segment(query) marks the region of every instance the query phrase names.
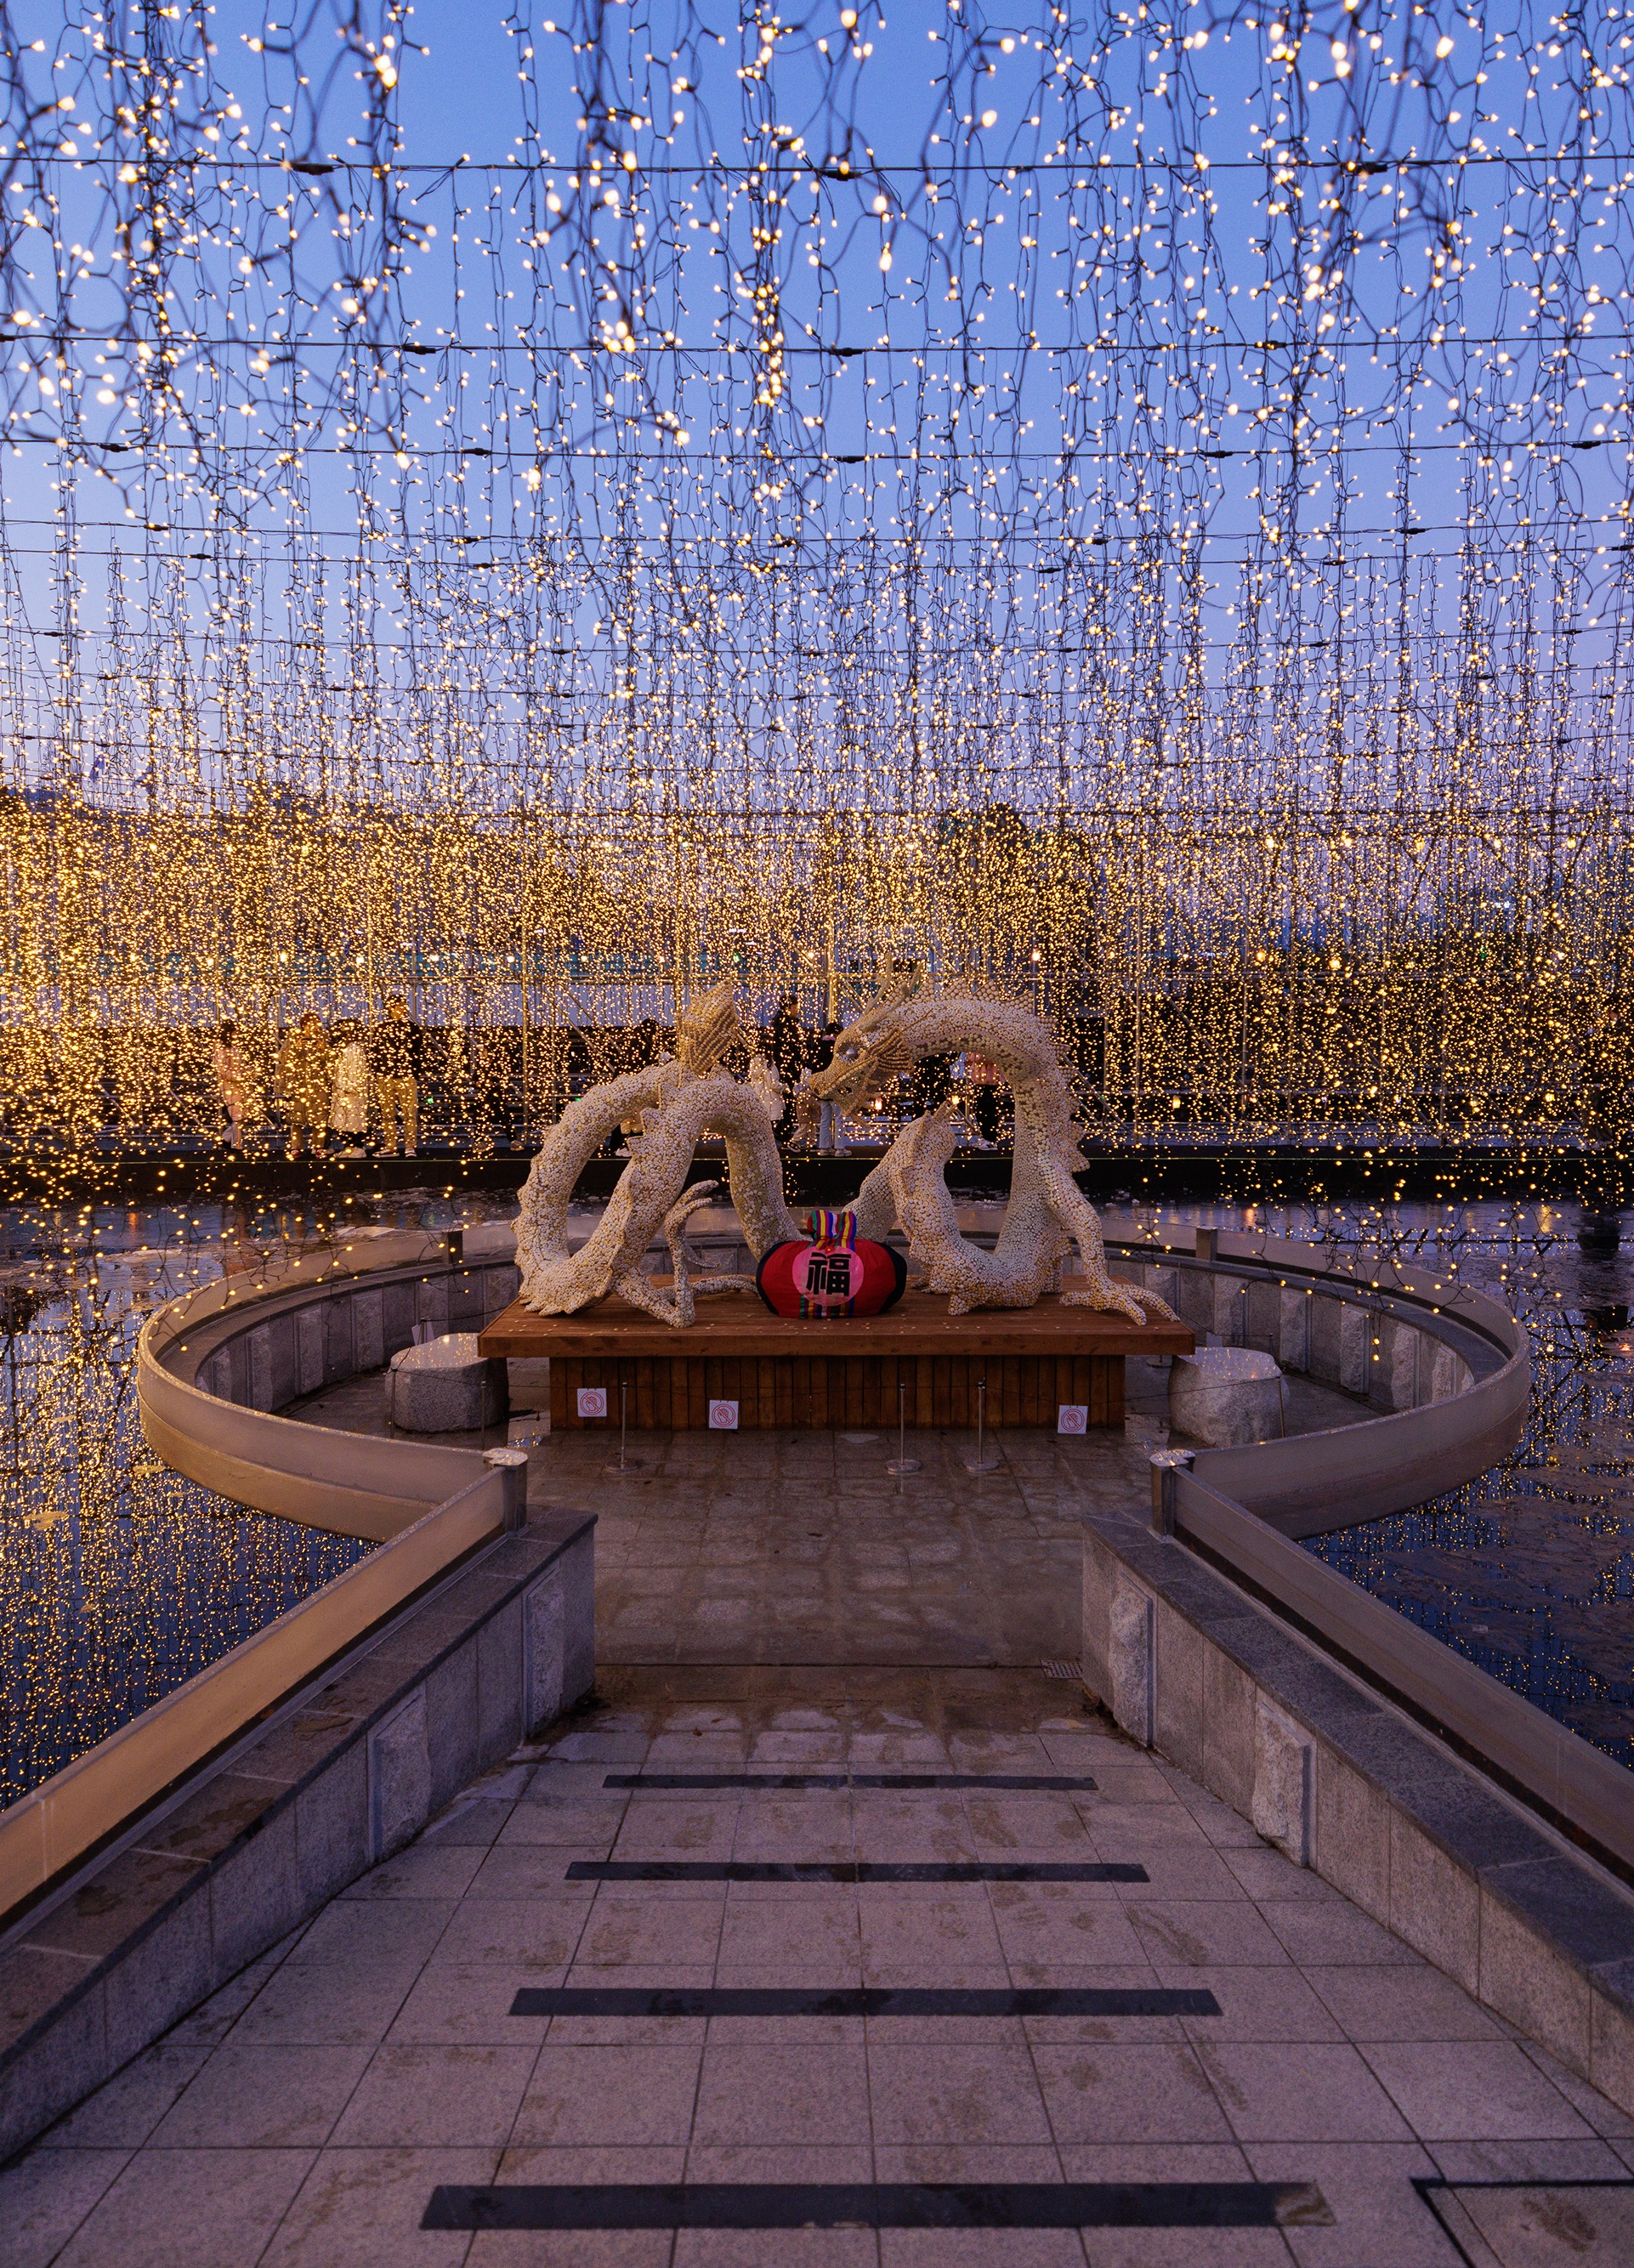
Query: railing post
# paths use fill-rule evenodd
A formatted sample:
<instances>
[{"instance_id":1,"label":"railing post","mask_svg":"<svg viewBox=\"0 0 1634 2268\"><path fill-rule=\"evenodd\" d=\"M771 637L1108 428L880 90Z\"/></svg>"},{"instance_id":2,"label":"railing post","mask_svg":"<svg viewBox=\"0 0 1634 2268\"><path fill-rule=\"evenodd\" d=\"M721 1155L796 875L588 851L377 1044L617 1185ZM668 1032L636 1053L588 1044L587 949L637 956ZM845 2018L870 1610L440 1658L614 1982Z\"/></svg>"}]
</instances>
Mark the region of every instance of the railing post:
<instances>
[{"instance_id":1,"label":"railing post","mask_svg":"<svg viewBox=\"0 0 1634 2268\"><path fill-rule=\"evenodd\" d=\"M1213 1264L1218 1256L1218 1228L1198 1226L1195 1232L1195 1251L1196 1258L1206 1264Z\"/></svg>"},{"instance_id":2,"label":"railing post","mask_svg":"<svg viewBox=\"0 0 1634 2268\"><path fill-rule=\"evenodd\" d=\"M1191 1469L1194 1451L1166 1449L1152 1453L1149 1458L1152 1484L1152 1526L1153 1533L1161 1536L1173 1536L1174 1530L1175 1473L1180 1469Z\"/></svg>"},{"instance_id":3,"label":"railing post","mask_svg":"<svg viewBox=\"0 0 1634 2268\"><path fill-rule=\"evenodd\" d=\"M482 1453L485 1464L501 1474L504 1496L503 1529L507 1533L518 1532L526 1528L527 1521L526 1499L526 1469L528 1460L526 1449L496 1447Z\"/></svg>"}]
</instances>

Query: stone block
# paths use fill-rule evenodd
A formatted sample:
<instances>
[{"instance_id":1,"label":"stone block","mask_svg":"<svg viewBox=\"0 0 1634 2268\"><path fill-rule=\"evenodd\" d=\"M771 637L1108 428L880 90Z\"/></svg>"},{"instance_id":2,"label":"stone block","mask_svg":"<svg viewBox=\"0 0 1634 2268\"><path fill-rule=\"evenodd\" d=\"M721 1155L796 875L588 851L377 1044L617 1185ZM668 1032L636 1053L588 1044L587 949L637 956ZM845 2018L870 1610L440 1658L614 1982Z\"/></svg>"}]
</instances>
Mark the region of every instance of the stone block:
<instances>
[{"instance_id":1,"label":"stone block","mask_svg":"<svg viewBox=\"0 0 1634 2268\"><path fill-rule=\"evenodd\" d=\"M1394 1411L1416 1407L1418 1344L1422 1335L1414 1327L1385 1315L1377 1319L1375 1336L1379 1342L1372 1368L1371 1398L1380 1406Z\"/></svg>"},{"instance_id":2,"label":"stone block","mask_svg":"<svg viewBox=\"0 0 1634 2268\"><path fill-rule=\"evenodd\" d=\"M425 1733L431 1774L431 1809L438 1811L481 1770L477 1638L474 1634L431 1669L423 1684Z\"/></svg>"},{"instance_id":3,"label":"stone block","mask_svg":"<svg viewBox=\"0 0 1634 2268\"><path fill-rule=\"evenodd\" d=\"M1595 1973L1591 1981L1589 2077L1593 2084L1629 2115L1634 2116L1634 1960L1612 1964Z\"/></svg>"},{"instance_id":4,"label":"stone block","mask_svg":"<svg viewBox=\"0 0 1634 2268\"><path fill-rule=\"evenodd\" d=\"M1204 1664L1210 1645L1185 1614L1159 1601L1155 1616L1156 1666L1153 1683L1155 1717L1153 1745L1183 1769L1201 1777L1204 1741Z\"/></svg>"},{"instance_id":5,"label":"stone block","mask_svg":"<svg viewBox=\"0 0 1634 2268\"><path fill-rule=\"evenodd\" d=\"M411 1344L413 1326L416 1319L416 1285L399 1283L381 1286L383 1360L399 1349Z\"/></svg>"},{"instance_id":6,"label":"stone block","mask_svg":"<svg viewBox=\"0 0 1634 2268\"><path fill-rule=\"evenodd\" d=\"M519 1293L520 1270L514 1263L488 1270L486 1279L487 1312L490 1315L499 1313L514 1301Z\"/></svg>"},{"instance_id":7,"label":"stone block","mask_svg":"<svg viewBox=\"0 0 1634 2268\"><path fill-rule=\"evenodd\" d=\"M1168 1264L1149 1264L1139 1271L1143 1286L1178 1312L1180 1297L1180 1270Z\"/></svg>"},{"instance_id":8,"label":"stone block","mask_svg":"<svg viewBox=\"0 0 1634 2268\"><path fill-rule=\"evenodd\" d=\"M1210 1326L1226 1345L1240 1344L1246 1322L1248 1281L1240 1277L1217 1272L1211 1276L1213 1289L1213 1312Z\"/></svg>"},{"instance_id":9,"label":"stone block","mask_svg":"<svg viewBox=\"0 0 1634 2268\"><path fill-rule=\"evenodd\" d=\"M408 1432L440 1432L475 1431L501 1421L506 1414L506 1366L503 1359L480 1358L475 1332L454 1332L394 1353L386 1380L386 1414L393 1424Z\"/></svg>"},{"instance_id":10,"label":"stone block","mask_svg":"<svg viewBox=\"0 0 1634 2268\"><path fill-rule=\"evenodd\" d=\"M541 1577L522 1596L524 1733L530 1737L545 1729L563 1709L565 1690L566 1615L565 1590L559 1562Z\"/></svg>"},{"instance_id":11,"label":"stone block","mask_svg":"<svg viewBox=\"0 0 1634 2268\"><path fill-rule=\"evenodd\" d=\"M357 1368L354 1336L353 1302L350 1294L341 1294L325 1300L321 1311L324 1328L324 1383L332 1384L352 1377Z\"/></svg>"},{"instance_id":12,"label":"stone block","mask_svg":"<svg viewBox=\"0 0 1634 2268\"><path fill-rule=\"evenodd\" d=\"M294 1928L302 1915L293 1809L288 1808L272 1817L241 1846L221 1859L211 1874L209 1891L212 1983L218 1985Z\"/></svg>"},{"instance_id":13,"label":"stone block","mask_svg":"<svg viewBox=\"0 0 1634 2268\"><path fill-rule=\"evenodd\" d=\"M521 1602L513 1602L482 1625L477 1635L477 1675L479 1744L482 1764L485 1765L507 1754L524 1738L523 1640Z\"/></svg>"},{"instance_id":14,"label":"stone block","mask_svg":"<svg viewBox=\"0 0 1634 2268\"><path fill-rule=\"evenodd\" d=\"M230 1357L224 1349L212 1357L203 1366L197 1381L202 1389L217 1399L231 1400L232 1368Z\"/></svg>"},{"instance_id":15,"label":"stone block","mask_svg":"<svg viewBox=\"0 0 1634 2268\"><path fill-rule=\"evenodd\" d=\"M1155 1658L1154 1602L1148 1591L1124 1581L1113 1594L1108 1617L1108 1661L1112 1714L1122 1728L1142 1745L1151 1746L1153 1733Z\"/></svg>"},{"instance_id":16,"label":"stone block","mask_svg":"<svg viewBox=\"0 0 1634 2268\"><path fill-rule=\"evenodd\" d=\"M1345 1764L1325 1742L1315 1747L1315 1829L1314 1865L1318 1872L1370 1915L1387 1926L1389 1908L1390 1826L1388 1801L1379 1788Z\"/></svg>"},{"instance_id":17,"label":"stone block","mask_svg":"<svg viewBox=\"0 0 1634 2268\"><path fill-rule=\"evenodd\" d=\"M247 1333L240 1333L229 1342L226 1351L231 1362L231 1383L228 1398L239 1406L247 1406L250 1399L249 1337Z\"/></svg>"},{"instance_id":18,"label":"stone block","mask_svg":"<svg viewBox=\"0 0 1634 2268\"><path fill-rule=\"evenodd\" d=\"M325 1335L323 1307L317 1305L298 1310L293 1319L297 1331L298 1363L298 1392L303 1395L317 1391L325 1382Z\"/></svg>"},{"instance_id":19,"label":"stone block","mask_svg":"<svg viewBox=\"0 0 1634 2268\"><path fill-rule=\"evenodd\" d=\"M368 1757L365 1744L355 1743L331 1758L294 1800L297 1867L301 1897L311 1906L329 1898L371 1865L372 1841Z\"/></svg>"},{"instance_id":20,"label":"stone block","mask_svg":"<svg viewBox=\"0 0 1634 2268\"><path fill-rule=\"evenodd\" d=\"M1246 1346L1198 1347L1191 1356L1175 1356L1169 1372L1168 1403L1171 1428L1180 1435L1218 1447L1280 1438L1284 1425L1281 1376L1273 1356Z\"/></svg>"},{"instance_id":21,"label":"stone block","mask_svg":"<svg viewBox=\"0 0 1634 2268\"><path fill-rule=\"evenodd\" d=\"M1281 1849L1295 1864L1306 1868L1311 1865L1313 1836L1314 1753L1309 1733L1258 1694L1255 1708L1253 1785L1249 1815L1257 1832Z\"/></svg>"},{"instance_id":22,"label":"stone block","mask_svg":"<svg viewBox=\"0 0 1634 2268\"><path fill-rule=\"evenodd\" d=\"M428 1743L426 1693L423 1687L416 1690L399 1709L370 1732L368 1742L368 1782L371 1863L377 1863L408 1845L431 1815L432 1776Z\"/></svg>"},{"instance_id":23,"label":"stone block","mask_svg":"<svg viewBox=\"0 0 1634 2268\"><path fill-rule=\"evenodd\" d=\"M259 1411L269 1411L275 1408L272 1347L275 1326L269 1323L255 1327L247 1334L249 1383L248 1406Z\"/></svg>"},{"instance_id":24,"label":"stone block","mask_svg":"<svg viewBox=\"0 0 1634 2268\"><path fill-rule=\"evenodd\" d=\"M1316 1300L1306 1291L1278 1289L1277 1336L1274 1351L1283 1370L1304 1373L1310 1368L1310 1334L1312 1314Z\"/></svg>"},{"instance_id":25,"label":"stone block","mask_svg":"<svg viewBox=\"0 0 1634 2268\"><path fill-rule=\"evenodd\" d=\"M1481 1904L1480 1999L1528 2036L1548 2048L1573 2070L1586 2074L1591 2067L1591 1989L1587 1975L1556 1947L1545 1942L1527 1916L1483 1883Z\"/></svg>"},{"instance_id":26,"label":"stone block","mask_svg":"<svg viewBox=\"0 0 1634 2268\"><path fill-rule=\"evenodd\" d=\"M1196 1268L1177 1270L1178 1297L1174 1302L1181 1320L1201 1335L1215 1329L1213 1277L1211 1271Z\"/></svg>"},{"instance_id":27,"label":"stone block","mask_svg":"<svg viewBox=\"0 0 1634 2268\"><path fill-rule=\"evenodd\" d=\"M449 1328L455 1330L480 1329L485 1314L483 1285L485 1271L467 1269L458 1271L446 1279L446 1316Z\"/></svg>"},{"instance_id":28,"label":"stone block","mask_svg":"<svg viewBox=\"0 0 1634 2268\"><path fill-rule=\"evenodd\" d=\"M1338 1384L1341 1373L1341 1326L1345 1304L1333 1296L1317 1292L1310 1300L1311 1314L1308 1330L1308 1368L1310 1374L1326 1382Z\"/></svg>"},{"instance_id":29,"label":"stone block","mask_svg":"<svg viewBox=\"0 0 1634 2268\"><path fill-rule=\"evenodd\" d=\"M413 1287L416 1300L416 1319L422 1322L431 1322L440 1332L447 1326L449 1279L445 1274L438 1273L422 1279Z\"/></svg>"},{"instance_id":30,"label":"stone block","mask_svg":"<svg viewBox=\"0 0 1634 2268\"><path fill-rule=\"evenodd\" d=\"M1203 1780L1208 1789L1247 1818L1251 1814L1255 1766L1255 1716L1256 1692L1254 1680L1217 1646L1206 1646L1203 1665Z\"/></svg>"},{"instance_id":31,"label":"stone block","mask_svg":"<svg viewBox=\"0 0 1634 2268\"><path fill-rule=\"evenodd\" d=\"M1280 1302L1283 1296L1277 1285L1262 1282L1249 1282L1246 1304L1246 1344L1276 1357L1280 1343Z\"/></svg>"},{"instance_id":32,"label":"stone block","mask_svg":"<svg viewBox=\"0 0 1634 2268\"><path fill-rule=\"evenodd\" d=\"M109 1968L103 1984L108 2069L115 2069L139 2052L210 1994L215 1980L209 1894L202 1878L195 1894L180 1899L140 1940Z\"/></svg>"},{"instance_id":33,"label":"stone block","mask_svg":"<svg viewBox=\"0 0 1634 2268\"><path fill-rule=\"evenodd\" d=\"M1339 1358L1338 1383L1345 1391L1364 1395L1370 1390L1373 1365L1373 1318L1368 1311L1351 1301L1339 1302Z\"/></svg>"},{"instance_id":34,"label":"stone block","mask_svg":"<svg viewBox=\"0 0 1634 2268\"><path fill-rule=\"evenodd\" d=\"M1112 1598L1117 1584L1117 1563L1093 1531L1086 1528L1082 1565L1083 1676L1087 1689L1110 1707L1110 1675L1108 1664L1108 1626Z\"/></svg>"},{"instance_id":35,"label":"stone block","mask_svg":"<svg viewBox=\"0 0 1634 2268\"><path fill-rule=\"evenodd\" d=\"M562 1556L565 1616L563 1707L571 1706L593 1690L595 1673L595 1601L593 1529L576 1541Z\"/></svg>"},{"instance_id":36,"label":"stone block","mask_svg":"<svg viewBox=\"0 0 1634 2268\"><path fill-rule=\"evenodd\" d=\"M353 1333L357 1371L366 1372L382 1367L386 1360L383 1292L378 1289L372 1292L360 1292L352 1296Z\"/></svg>"},{"instance_id":37,"label":"stone block","mask_svg":"<svg viewBox=\"0 0 1634 2268\"><path fill-rule=\"evenodd\" d=\"M1474 1873L1461 1866L1398 1807L1390 1807L1389 1926L1401 1939L1474 1996L1479 1992L1480 1892Z\"/></svg>"},{"instance_id":38,"label":"stone block","mask_svg":"<svg viewBox=\"0 0 1634 2268\"><path fill-rule=\"evenodd\" d=\"M47 2032L29 2043L12 2065L0 2058L0 2163L103 2081L113 2067L107 2056L104 1989L99 1979L66 2007L59 2007ZM0 1960L0 2023L6 2024L21 1999L41 1995L40 2014L67 1990L69 1981L45 1974L48 1964L65 1970L85 1966L18 1950Z\"/></svg>"},{"instance_id":39,"label":"stone block","mask_svg":"<svg viewBox=\"0 0 1634 2268\"><path fill-rule=\"evenodd\" d=\"M1454 1398L1460 1390L1457 1375L1463 1366L1453 1348L1444 1343L1438 1343L1435 1346L1431 1366L1430 1398L1435 1403Z\"/></svg>"}]
</instances>

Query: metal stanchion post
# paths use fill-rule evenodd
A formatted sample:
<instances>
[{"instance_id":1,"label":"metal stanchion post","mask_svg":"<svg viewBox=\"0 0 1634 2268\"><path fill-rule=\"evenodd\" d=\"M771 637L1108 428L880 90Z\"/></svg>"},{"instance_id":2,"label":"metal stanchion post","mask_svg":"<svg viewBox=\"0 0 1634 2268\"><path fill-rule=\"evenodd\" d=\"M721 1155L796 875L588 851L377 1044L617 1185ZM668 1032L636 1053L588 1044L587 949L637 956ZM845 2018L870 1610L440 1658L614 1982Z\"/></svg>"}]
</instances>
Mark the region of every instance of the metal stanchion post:
<instances>
[{"instance_id":1,"label":"metal stanchion post","mask_svg":"<svg viewBox=\"0 0 1634 2268\"><path fill-rule=\"evenodd\" d=\"M1171 1537L1174 1532L1175 1475L1179 1470L1190 1470L1194 1451L1165 1449L1152 1453L1149 1458L1152 1479L1152 1508L1151 1523L1153 1534Z\"/></svg>"},{"instance_id":2,"label":"metal stanchion post","mask_svg":"<svg viewBox=\"0 0 1634 2268\"><path fill-rule=\"evenodd\" d=\"M984 1412L986 1384L984 1376L977 1383L978 1432L976 1449L974 1457L966 1457L963 1461L966 1469L976 1474L997 1469L1002 1462L997 1451L986 1447L984 1437Z\"/></svg>"},{"instance_id":3,"label":"metal stanchion post","mask_svg":"<svg viewBox=\"0 0 1634 2268\"><path fill-rule=\"evenodd\" d=\"M640 1461L629 1459L627 1454L627 1413L629 1384L627 1380L621 1379L619 1387L620 1395L620 1440L619 1454L616 1462L609 1462L601 1469L609 1474L621 1474L640 1469Z\"/></svg>"},{"instance_id":4,"label":"metal stanchion post","mask_svg":"<svg viewBox=\"0 0 1634 2268\"><path fill-rule=\"evenodd\" d=\"M887 1469L897 1477L900 1484L902 1476L920 1470L920 1460L907 1457L905 1445L905 1419L906 1386L899 1381L899 1457L887 1462Z\"/></svg>"}]
</instances>

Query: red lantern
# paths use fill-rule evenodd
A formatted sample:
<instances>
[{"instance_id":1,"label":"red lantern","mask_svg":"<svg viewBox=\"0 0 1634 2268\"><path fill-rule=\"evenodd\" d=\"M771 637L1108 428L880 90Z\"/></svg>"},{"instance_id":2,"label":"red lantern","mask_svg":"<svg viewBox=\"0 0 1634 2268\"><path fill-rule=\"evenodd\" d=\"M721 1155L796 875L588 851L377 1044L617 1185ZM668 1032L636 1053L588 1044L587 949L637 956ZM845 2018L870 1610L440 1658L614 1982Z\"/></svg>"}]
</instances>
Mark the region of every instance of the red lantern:
<instances>
[{"instance_id":1,"label":"red lantern","mask_svg":"<svg viewBox=\"0 0 1634 2268\"><path fill-rule=\"evenodd\" d=\"M784 1242L772 1248L762 1260L755 1277L760 1295L774 1314L831 1321L883 1313L901 1298L907 1281L907 1265L902 1256L885 1245L857 1237L854 1213L819 1211L813 1214L813 1241L808 1243Z\"/></svg>"}]
</instances>

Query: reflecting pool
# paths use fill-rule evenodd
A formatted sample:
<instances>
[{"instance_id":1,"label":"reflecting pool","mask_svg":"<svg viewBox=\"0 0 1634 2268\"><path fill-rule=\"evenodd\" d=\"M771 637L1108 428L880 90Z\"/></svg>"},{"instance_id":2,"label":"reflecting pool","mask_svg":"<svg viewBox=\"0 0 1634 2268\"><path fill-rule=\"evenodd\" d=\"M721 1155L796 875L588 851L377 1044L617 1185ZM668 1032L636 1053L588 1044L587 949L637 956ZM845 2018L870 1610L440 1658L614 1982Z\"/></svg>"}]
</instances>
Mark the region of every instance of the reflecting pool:
<instances>
[{"instance_id":1,"label":"reflecting pool","mask_svg":"<svg viewBox=\"0 0 1634 2268\"><path fill-rule=\"evenodd\" d=\"M224 1272L258 1272L275 1256L326 1247L339 1231L369 1226L439 1229L513 1212L515 1197L420 1189L348 1201L339 1212L200 1204L0 1213L0 1808L358 1559L371 1546L244 1510L173 1475L148 1453L136 1417L133 1353L143 1317L152 1306ZM1526 1436L1511 1457L1463 1490L1413 1512L1310 1541L1306 1548L1625 1764L1634 1764L1634 1226L1629 1249L1592 1256L1578 1249L1576 1206L1474 1202L1454 1206L1233 1207L1176 1204L1142 1211L1143 1220L1259 1228L1343 1247L1366 1242L1498 1293L1525 1319L1533 1338L1535 1388Z\"/></svg>"},{"instance_id":2,"label":"reflecting pool","mask_svg":"<svg viewBox=\"0 0 1634 2268\"><path fill-rule=\"evenodd\" d=\"M186 1289L229 1271L256 1271L277 1253L324 1244L336 1223L307 1211L194 1206L0 1211L0 1808L11 1802L362 1557L373 1546L243 1509L173 1474L147 1450L136 1409L134 1347L145 1313ZM348 1207L345 1222L443 1227L484 1213L480 1198L456 1206L427 1191Z\"/></svg>"}]
</instances>

